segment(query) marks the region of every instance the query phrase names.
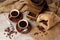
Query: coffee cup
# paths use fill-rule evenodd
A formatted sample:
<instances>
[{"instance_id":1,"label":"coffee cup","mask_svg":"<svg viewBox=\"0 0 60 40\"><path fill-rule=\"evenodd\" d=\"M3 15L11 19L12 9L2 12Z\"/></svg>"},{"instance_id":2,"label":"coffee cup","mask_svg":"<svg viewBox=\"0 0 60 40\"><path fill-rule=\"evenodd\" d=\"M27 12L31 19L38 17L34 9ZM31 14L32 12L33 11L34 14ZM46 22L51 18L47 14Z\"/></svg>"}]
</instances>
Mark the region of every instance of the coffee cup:
<instances>
[{"instance_id":1,"label":"coffee cup","mask_svg":"<svg viewBox=\"0 0 60 40\"><path fill-rule=\"evenodd\" d=\"M19 16L19 11L16 9L12 10L11 9L10 16L10 17L14 17L15 18Z\"/></svg>"},{"instance_id":2,"label":"coffee cup","mask_svg":"<svg viewBox=\"0 0 60 40\"><path fill-rule=\"evenodd\" d=\"M8 16L9 19L14 22L17 22L23 18L23 14L16 9L12 9L14 10L11 10Z\"/></svg>"},{"instance_id":3,"label":"coffee cup","mask_svg":"<svg viewBox=\"0 0 60 40\"><path fill-rule=\"evenodd\" d=\"M27 28L28 26L28 21L23 19L24 20L20 20L18 23L18 26L23 29Z\"/></svg>"},{"instance_id":4,"label":"coffee cup","mask_svg":"<svg viewBox=\"0 0 60 40\"><path fill-rule=\"evenodd\" d=\"M16 26L17 31L21 33L25 34L31 31L31 26L29 22L27 20L23 19L19 21Z\"/></svg>"}]
</instances>

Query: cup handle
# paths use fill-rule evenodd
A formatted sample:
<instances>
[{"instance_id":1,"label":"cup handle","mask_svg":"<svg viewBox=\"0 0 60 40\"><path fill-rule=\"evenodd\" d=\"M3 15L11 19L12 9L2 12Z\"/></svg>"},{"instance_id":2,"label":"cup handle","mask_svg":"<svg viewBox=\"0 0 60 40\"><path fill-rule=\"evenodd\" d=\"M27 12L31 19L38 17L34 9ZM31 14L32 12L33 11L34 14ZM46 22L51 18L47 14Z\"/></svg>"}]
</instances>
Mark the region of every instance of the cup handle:
<instances>
[{"instance_id":1,"label":"cup handle","mask_svg":"<svg viewBox=\"0 0 60 40\"><path fill-rule=\"evenodd\" d=\"M27 31L27 29L22 30L25 31Z\"/></svg>"}]
</instances>

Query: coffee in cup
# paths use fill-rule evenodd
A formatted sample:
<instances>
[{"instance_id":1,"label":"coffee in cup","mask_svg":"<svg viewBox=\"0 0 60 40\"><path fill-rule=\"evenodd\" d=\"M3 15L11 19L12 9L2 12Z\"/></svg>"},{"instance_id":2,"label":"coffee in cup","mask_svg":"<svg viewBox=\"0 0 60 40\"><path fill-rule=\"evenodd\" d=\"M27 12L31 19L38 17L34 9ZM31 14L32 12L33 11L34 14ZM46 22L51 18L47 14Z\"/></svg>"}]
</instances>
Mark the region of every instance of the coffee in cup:
<instances>
[{"instance_id":1,"label":"coffee in cup","mask_svg":"<svg viewBox=\"0 0 60 40\"><path fill-rule=\"evenodd\" d=\"M16 22L17 22L23 18L23 17L22 13L17 10L18 9L14 9L10 11L12 12L9 13L9 16L8 16L11 21Z\"/></svg>"},{"instance_id":2,"label":"coffee in cup","mask_svg":"<svg viewBox=\"0 0 60 40\"><path fill-rule=\"evenodd\" d=\"M19 21L16 26L17 31L21 33L25 34L31 31L31 26L29 22L27 20L23 19Z\"/></svg>"}]
</instances>

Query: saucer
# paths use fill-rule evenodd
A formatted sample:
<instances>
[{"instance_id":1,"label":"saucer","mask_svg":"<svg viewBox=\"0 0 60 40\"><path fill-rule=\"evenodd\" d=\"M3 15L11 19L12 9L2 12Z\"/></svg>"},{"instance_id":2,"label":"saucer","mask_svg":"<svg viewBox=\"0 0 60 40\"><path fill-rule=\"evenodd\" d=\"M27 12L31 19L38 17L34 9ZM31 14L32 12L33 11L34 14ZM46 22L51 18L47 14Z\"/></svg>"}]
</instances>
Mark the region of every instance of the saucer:
<instances>
[{"instance_id":1,"label":"saucer","mask_svg":"<svg viewBox=\"0 0 60 40\"><path fill-rule=\"evenodd\" d=\"M26 29L21 29L20 26L19 28L17 23L16 27L17 31L23 34L29 33L30 32L32 28L30 24L28 25L30 26L28 26L26 31L23 31Z\"/></svg>"},{"instance_id":2,"label":"saucer","mask_svg":"<svg viewBox=\"0 0 60 40\"><path fill-rule=\"evenodd\" d=\"M23 14L21 14L23 13L19 14L19 16L15 18L13 17L10 18L10 14L9 13L8 18L13 22L17 22L23 18Z\"/></svg>"}]
</instances>

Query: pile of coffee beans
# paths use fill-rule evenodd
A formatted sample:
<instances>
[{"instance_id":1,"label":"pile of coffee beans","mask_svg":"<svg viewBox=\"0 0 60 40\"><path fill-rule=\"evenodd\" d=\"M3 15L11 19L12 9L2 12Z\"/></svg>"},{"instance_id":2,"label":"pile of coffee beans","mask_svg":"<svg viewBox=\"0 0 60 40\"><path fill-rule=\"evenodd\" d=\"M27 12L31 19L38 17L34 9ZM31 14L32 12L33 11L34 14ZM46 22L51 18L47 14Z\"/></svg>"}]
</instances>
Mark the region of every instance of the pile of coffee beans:
<instances>
[{"instance_id":1,"label":"pile of coffee beans","mask_svg":"<svg viewBox=\"0 0 60 40\"><path fill-rule=\"evenodd\" d=\"M15 27L8 27L3 31L5 31L4 36L5 34L7 38L8 36L11 40L12 38L14 35L13 36L14 32L16 35L17 33L14 28Z\"/></svg>"}]
</instances>

